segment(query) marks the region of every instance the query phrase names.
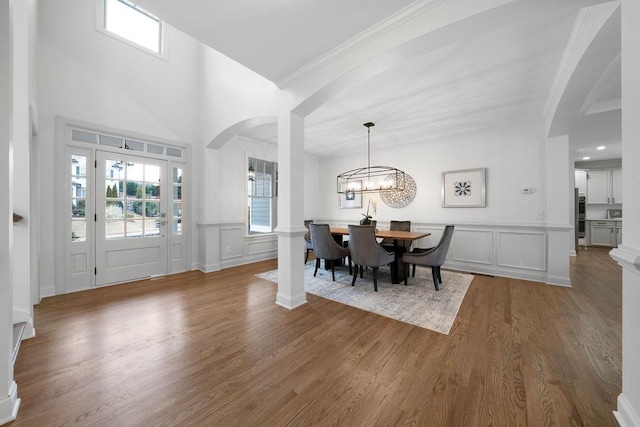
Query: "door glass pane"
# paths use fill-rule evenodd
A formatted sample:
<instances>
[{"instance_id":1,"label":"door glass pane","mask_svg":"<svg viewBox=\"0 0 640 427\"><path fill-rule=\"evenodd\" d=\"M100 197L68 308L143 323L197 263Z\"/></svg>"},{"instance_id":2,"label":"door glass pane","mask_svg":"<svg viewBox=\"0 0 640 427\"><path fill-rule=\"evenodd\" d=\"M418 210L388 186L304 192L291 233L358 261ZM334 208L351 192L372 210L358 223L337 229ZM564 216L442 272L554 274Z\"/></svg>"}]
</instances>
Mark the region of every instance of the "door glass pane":
<instances>
[{"instance_id":1,"label":"door glass pane","mask_svg":"<svg viewBox=\"0 0 640 427\"><path fill-rule=\"evenodd\" d=\"M160 193L160 185L158 184L146 184L145 192L147 200L148 199L159 199Z\"/></svg>"},{"instance_id":2,"label":"door glass pane","mask_svg":"<svg viewBox=\"0 0 640 427\"><path fill-rule=\"evenodd\" d=\"M72 242L81 242L86 241L86 221L80 220L72 220L71 224L72 232L71 238Z\"/></svg>"},{"instance_id":3,"label":"door glass pane","mask_svg":"<svg viewBox=\"0 0 640 427\"><path fill-rule=\"evenodd\" d=\"M127 172L127 181L144 181L144 166L142 163L126 162Z\"/></svg>"},{"instance_id":4,"label":"door glass pane","mask_svg":"<svg viewBox=\"0 0 640 427\"><path fill-rule=\"evenodd\" d=\"M145 223L145 236L150 237L159 236L160 234L160 221L159 219L157 220L146 220Z\"/></svg>"},{"instance_id":5,"label":"door glass pane","mask_svg":"<svg viewBox=\"0 0 640 427\"><path fill-rule=\"evenodd\" d=\"M145 201L145 216L148 218L159 217L160 212L159 211L160 207L159 203L155 202L151 202L147 201L146 203Z\"/></svg>"},{"instance_id":6,"label":"door glass pane","mask_svg":"<svg viewBox=\"0 0 640 427\"><path fill-rule=\"evenodd\" d=\"M150 165L146 165L145 169L145 173L144 180L147 182L159 183L160 181L160 167L158 166Z\"/></svg>"},{"instance_id":7,"label":"door glass pane","mask_svg":"<svg viewBox=\"0 0 640 427\"><path fill-rule=\"evenodd\" d=\"M182 234L182 227L181 220L179 219L173 221L173 233L178 235Z\"/></svg>"},{"instance_id":8,"label":"door glass pane","mask_svg":"<svg viewBox=\"0 0 640 427\"><path fill-rule=\"evenodd\" d=\"M143 225L144 221L140 219L134 219L136 220L129 219L126 223L126 238L137 238L143 236Z\"/></svg>"},{"instance_id":9,"label":"door glass pane","mask_svg":"<svg viewBox=\"0 0 640 427\"><path fill-rule=\"evenodd\" d=\"M79 155L71 155L71 242L81 242L86 241L86 206L87 186L86 169L87 157Z\"/></svg>"},{"instance_id":10,"label":"door glass pane","mask_svg":"<svg viewBox=\"0 0 640 427\"><path fill-rule=\"evenodd\" d=\"M126 185L126 194L127 198L133 198L140 199L140 201L143 197L142 193L143 183L129 180L127 180Z\"/></svg>"},{"instance_id":11,"label":"door glass pane","mask_svg":"<svg viewBox=\"0 0 640 427\"><path fill-rule=\"evenodd\" d=\"M105 238L108 240L120 239L124 238L124 224L125 224L123 220L105 220Z\"/></svg>"},{"instance_id":12,"label":"door glass pane","mask_svg":"<svg viewBox=\"0 0 640 427\"><path fill-rule=\"evenodd\" d=\"M123 201L106 201L105 218L111 219L116 218L120 219L124 218L123 209Z\"/></svg>"}]
</instances>

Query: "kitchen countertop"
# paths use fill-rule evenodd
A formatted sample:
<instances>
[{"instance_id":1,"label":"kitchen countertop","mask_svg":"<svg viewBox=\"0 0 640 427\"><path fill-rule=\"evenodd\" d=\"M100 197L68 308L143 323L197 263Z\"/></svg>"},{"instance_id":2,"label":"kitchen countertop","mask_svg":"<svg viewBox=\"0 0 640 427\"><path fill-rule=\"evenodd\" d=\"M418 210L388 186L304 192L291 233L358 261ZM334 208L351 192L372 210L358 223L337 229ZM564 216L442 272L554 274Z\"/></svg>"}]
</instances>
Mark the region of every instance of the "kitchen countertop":
<instances>
[{"instance_id":1,"label":"kitchen countertop","mask_svg":"<svg viewBox=\"0 0 640 427\"><path fill-rule=\"evenodd\" d=\"M610 221L621 222L622 220L622 218L613 218L609 219L605 218L600 218L596 219L592 218L587 218L586 221Z\"/></svg>"}]
</instances>

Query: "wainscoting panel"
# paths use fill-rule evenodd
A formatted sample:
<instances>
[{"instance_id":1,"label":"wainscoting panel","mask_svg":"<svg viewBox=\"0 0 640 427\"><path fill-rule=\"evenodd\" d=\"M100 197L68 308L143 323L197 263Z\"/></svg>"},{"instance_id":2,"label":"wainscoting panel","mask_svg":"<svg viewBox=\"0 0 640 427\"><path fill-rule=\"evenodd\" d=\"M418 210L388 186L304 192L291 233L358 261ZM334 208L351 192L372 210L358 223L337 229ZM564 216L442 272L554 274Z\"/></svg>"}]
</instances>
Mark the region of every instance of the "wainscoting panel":
<instances>
[{"instance_id":1,"label":"wainscoting panel","mask_svg":"<svg viewBox=\"0 0 640 427\"><path fill-rule=\"evenodd\" d=\"M276 256L277 254L278 244L277 237L273 236L269 239L254 239L250 240L247 244L248 249L247 252L248 255L255 255L269 253L273 253L275 250Z\"/></svg>"},{"instance_id":2,"label":"wainscoting panel","mask_svg":"<svg viewBox=\"0 0 640 427\"><path fill-rule=\"evenodd\" d=\"M435 247L441 239L444 229L444 227L437 227L439 228L418 226L413 228L413 231L422 232L430 232L431 235L417 240L413 243L412 248L428 248ZM454 232L455 235L455 229Z\"/></svg>"},{"instance_id":3,"label":"wainscoting panel","mask_svg":"<svg viewBox=\"0 0 640 427\"><path fill-rule=\"evenodd\" d=\"M243 257L243 252L244 230L241 226L220 227L220 252L222 260Z\"/></svg>"},{"instance_id":4,"label":"wainscoting panel","mask_svg":"<svg viewBox=\"0 0 640 427\"><path fill-rule=\"evenodd\" d=\"M79 253L71 255L72 261L72 267L71 274L87 273L87 264L86 253Z\"/></svg>"},{"instance_id":5,"label":"wainscoting panel","mask_svg":"<svg viewBox=\"0 0 640 427\"><path fill-rule=\"evenodd\" d=\"M181 244L173 244L172 247L172 260L179 260L184 258L183 248L183 244L179 243Z\"/></svg>"},{"instance_id":6,"label":"wainscoting panel","mask_svg":"<svg viewBox=\"0 0 640 427\"><path fill-rule=\"evenodd\" d=\"M533 232L529 233L523 232L497 231L498 241L498 266L531 270L546 271L546 235L543 233L537 233Z\"/></svg>"},{"instance_id":7,"label":"wainscoting panel","mask_svg":"<svg viewBox=\"0 0 640 427\"><path fill-rule=\"evenodd\" d=\"M480 264L493 264L493 233L489 230L472 230L455 227L451 246L448 259L460 262L464 262Z\"/></svg>"}]
</instances>

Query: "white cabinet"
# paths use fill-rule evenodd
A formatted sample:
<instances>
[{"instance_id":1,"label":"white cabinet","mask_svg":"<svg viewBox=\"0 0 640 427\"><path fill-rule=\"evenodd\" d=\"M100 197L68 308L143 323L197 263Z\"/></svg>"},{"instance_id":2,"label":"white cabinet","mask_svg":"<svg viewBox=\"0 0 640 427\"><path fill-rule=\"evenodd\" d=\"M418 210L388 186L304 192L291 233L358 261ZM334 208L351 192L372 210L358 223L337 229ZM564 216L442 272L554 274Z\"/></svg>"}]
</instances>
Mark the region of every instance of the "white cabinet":
<instances>
[{"instance_id":1,"label":"white cabinet","mask_svg":"<svg viewBox=\"0 0 640 427\"><path fill-rule=\"evenodd\" d=\"M621 244L622 238L622 224L618 221L611 221L603 220L601 221L590 221L589 232L589 245L597 246L616 247Z\"/></svg>"},{"instance_id":2,"label":"white cabinet","mask_svg":"<svg viewBox=\"0 0 640 427\"><path fill-rule=\"evenodd\" d=\"M622 173L621 169L612 170L612 203L622 203Z\"/></svg>"},{"instance_id":3,"label":"white cabinet","mask_svg":"<svg viewBox=\"0 0 640 427\"><path fill-rule=\"evenodd\" d=\"M621 193L622 187L622 176L620 168L613 170L591 170L587 172L587 203L592 204L607 204L622 203L622 197Z\"/></svg>"},{"instance_id":4,"label":"white cabinet","mask_svg":"<svg viewBox=\"0 0 640 427\"><path fill-rule=\"evenodd\" d=\"M586 196L587 188L587 171L583 170L576 170L575 173L575 187L578 188L578 195L581 196Z\"/></svg>"}]
</instances>

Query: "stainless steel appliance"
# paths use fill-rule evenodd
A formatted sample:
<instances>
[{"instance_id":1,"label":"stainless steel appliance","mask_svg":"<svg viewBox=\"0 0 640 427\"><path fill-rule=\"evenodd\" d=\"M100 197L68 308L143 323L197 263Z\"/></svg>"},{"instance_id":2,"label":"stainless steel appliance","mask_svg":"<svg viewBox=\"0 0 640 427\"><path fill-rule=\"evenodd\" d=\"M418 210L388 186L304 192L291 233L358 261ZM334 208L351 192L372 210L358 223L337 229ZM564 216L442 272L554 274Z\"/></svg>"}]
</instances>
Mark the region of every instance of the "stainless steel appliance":
<instances>
[{"instance_id":1,"label":"stainless steel appliance","mask_svg":"<svg viewBox=\"0 0 640 427\"><path fill-rule=\"evenodd\" d=\"M577 201L578 223L577 221L578 227L578 238L585 238L586 210L586 203L585 196L578 196Z\"/></svg>"}]
</instances>

